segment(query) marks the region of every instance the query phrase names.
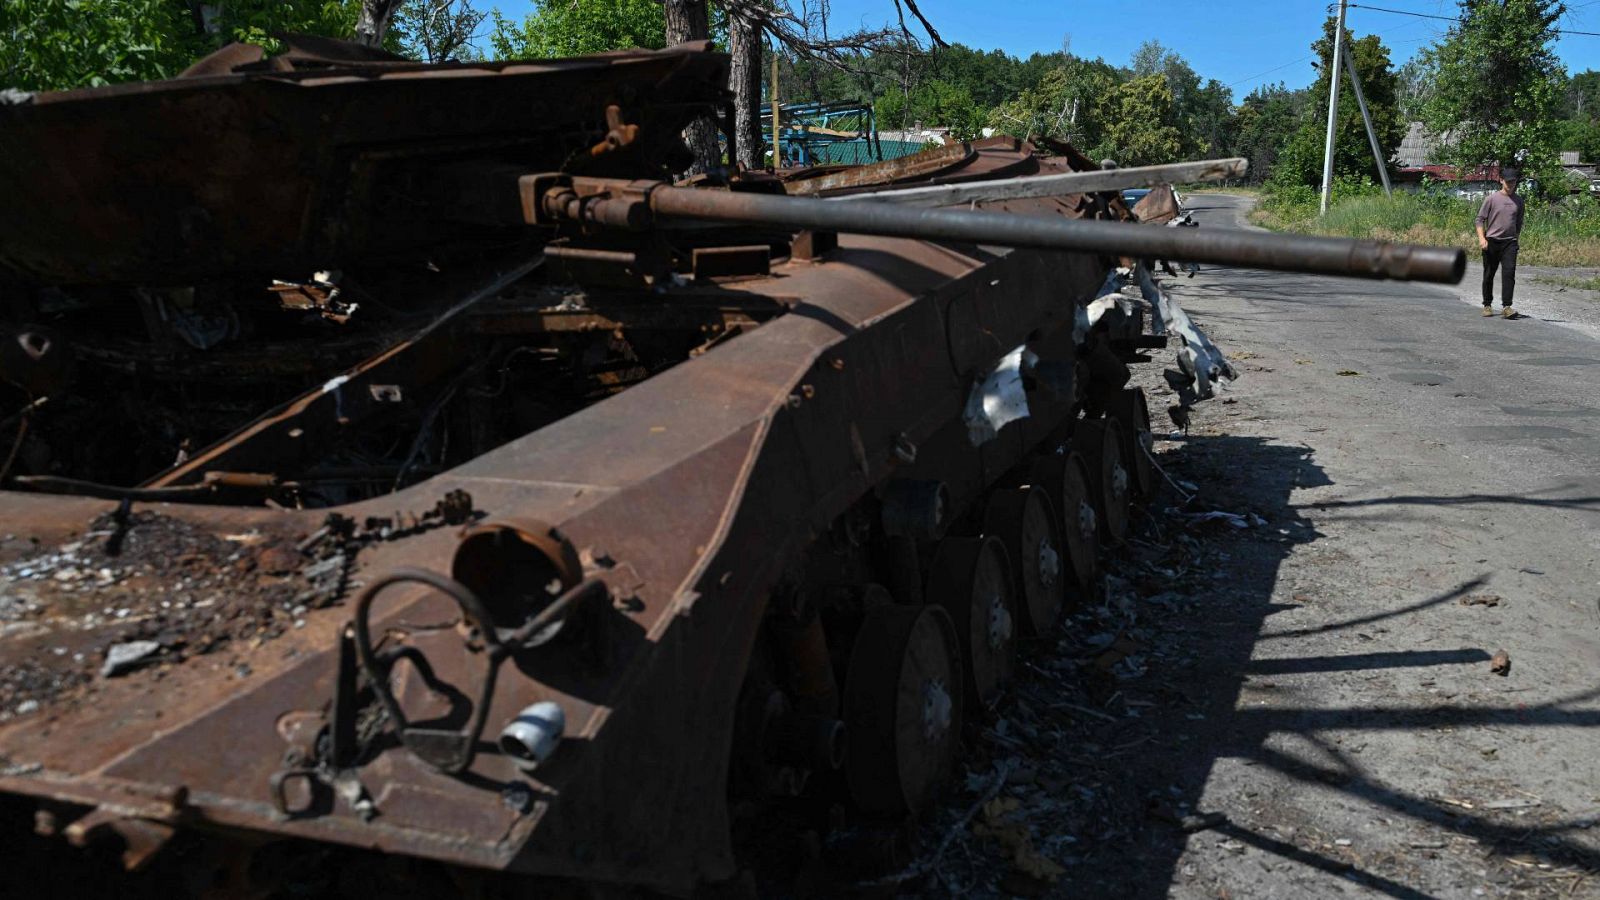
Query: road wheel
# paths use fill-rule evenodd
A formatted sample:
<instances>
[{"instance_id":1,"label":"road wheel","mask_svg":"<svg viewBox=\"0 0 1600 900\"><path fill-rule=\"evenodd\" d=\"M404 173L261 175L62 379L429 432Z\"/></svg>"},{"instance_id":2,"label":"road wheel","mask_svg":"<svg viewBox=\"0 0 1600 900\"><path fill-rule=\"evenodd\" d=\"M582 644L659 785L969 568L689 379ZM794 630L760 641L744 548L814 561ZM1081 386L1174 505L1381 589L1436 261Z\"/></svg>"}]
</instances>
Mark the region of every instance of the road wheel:
<instances>
[{"instance_id":1,"label":"road wheel","mask_svg":"<svg viewBox=\"0 0 1600 900\"><path fill-rule=\"evenodd\" d=\"M1107 412L1121 423L1123 430L1123 451L1132 479L1132 498L1140 502L1148 502L1156 494L1158 477L1153 456L1153 436L1146 399L1142 389L1130 388L1118 392L1113 399Z\"/></svg>"},{"instance_id":2,"label":"road wheel","mask_svg":"<svg viewBox=\"0 0 1600 900\"><path fill-rule=\"evenodd\" d=\"M1124 459L1122 427L1116 418L1103 418L1080 422L1070 445L1081 453L1086 467L1091 499L1094 503L1099 525L1098 535L1102 543L1120 543L1126 536L1129 526L1130 494L1133 481Z\"/></svg>"},{"instance_id":3,"label":"road wheel","mask_svg":"<svg viewBox=\"0 0 1600 900\"><path fill-rule=\"evenodd\" d=\"M955 627L947 613L939 607L894 605L869 610L857 635L848 666L843 706L847 731L846 775L851 795L862 811L893 816L920 813L932 803L953 772L959 745L962 716L962 669Z\"/></svg>"},{"instance_id":4,"label":"road wheel","mask_svg":"<svg viewBox=\"0 0 1600 900\"><path fill-rule=\"evenodd\" d=\"M947 610L954 624L962 657L968 702L981 709L994 705L1011 679L1015 666L1016 613L1009 559L1001 542L992 536L979 538L951 537L941 541L935 551L925 587L926 600Z\"/></svg>"},{"instance_id":5,"label":"road wheel","mask_svg":"<svg viewBox=\"0 0 1600 900\"><path fill-rule=\"evenodd\" d=\"M1098 569L1098 515L1091 499L1086 468L1081 455L1075 452L1064 455L1048 454L1033 461L1027 482L1045 489L1056 515L1057 532L1064 552L1064 589L1068 605L1075 605L1090 589Z\"/></svg>"},{"instance_id":6,"label":"road wheel","mask_svg":"<svg viewBox=\"0 0 1600 900\"><path fill-rule=\"evenodd\" d=\"M1013 588L1023 636L1036 637L1048 634L1058 619L1064 600L1066 566L1056 523L1056 518L1044 487L1030 487L992 491L984 514L983 533L1000 538L1013 565Z\"/></svg>"},{"instance_id":7,"label":"road wheel","mask_svg":"<svg viewBox=\"0 0 1600 900\"><path fill-rule=\"evenodd\" d=\"M1062 537L1071 569L1070 583L1076 588L1076 594L1080 601L1088 596L1098 572L1099 558L1098 515L1091 497L1086 463L1079 453L1068 453L1064 459L1062 486L1063 522Z\"/></svg>"}]
</instances>

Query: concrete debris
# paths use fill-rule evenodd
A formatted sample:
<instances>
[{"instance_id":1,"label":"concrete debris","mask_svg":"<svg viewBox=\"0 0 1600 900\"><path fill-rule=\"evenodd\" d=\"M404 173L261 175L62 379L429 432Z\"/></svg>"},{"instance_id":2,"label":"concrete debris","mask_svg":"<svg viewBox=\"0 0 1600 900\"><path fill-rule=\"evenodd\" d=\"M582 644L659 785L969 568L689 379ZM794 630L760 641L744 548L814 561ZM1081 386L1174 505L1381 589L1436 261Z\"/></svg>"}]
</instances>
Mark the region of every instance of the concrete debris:
<instances>
[{"instance_id":1,"label":"concrete debris","mask_svg":"<svg viewBox=\"0 0 1600 900\"><path fill-rule=\"evenodd\" d=\"M1511 666L1511 661L1507 651L1501 650L1495 653L1491 660L1490 671L1494 674L1502 676L1508 676Z\"/></svg>"},{"instance_id":2,"label":"concrete debris","mask_svg":"<svg viewBox=\"0 0 1600 900\"><path fill-rule=\"evenodd\" d=\"M114 645L108 649L105 662L100 671L102 677L116 677L145 663L161 649L161 643L153 640L141 640Z\"/></svg>"}]
</instances>

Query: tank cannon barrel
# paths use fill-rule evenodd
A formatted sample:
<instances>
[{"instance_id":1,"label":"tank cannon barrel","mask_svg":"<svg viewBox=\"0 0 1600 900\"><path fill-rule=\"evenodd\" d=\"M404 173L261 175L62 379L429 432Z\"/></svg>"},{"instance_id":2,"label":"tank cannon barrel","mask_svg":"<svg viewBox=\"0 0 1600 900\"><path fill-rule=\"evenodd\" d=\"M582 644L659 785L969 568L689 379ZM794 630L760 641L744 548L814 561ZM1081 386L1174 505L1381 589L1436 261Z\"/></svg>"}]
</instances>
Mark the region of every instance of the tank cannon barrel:
<instances>
[{"instance_id":1,"label":"tank cannon barrel","mask_svg":"<svg viewBox=\"0 0 1600 900\"><path fill-rule=\"evenodd\" d=\"M673 186L654 182L632 182L536 175L520 178L524 215L531 224L583 221L604 227L643 228L655 223L720 222L935 240L952 240L1014 247L1101 253L1107 255L1192 261L1201 263L1351 277L1459 283L1467 264L1463 250L1389 242L1217 229L1156 228L1128 223L964 209L918 208L867 202L843 202L801 197Z\"/></svg>"}]
</instances>

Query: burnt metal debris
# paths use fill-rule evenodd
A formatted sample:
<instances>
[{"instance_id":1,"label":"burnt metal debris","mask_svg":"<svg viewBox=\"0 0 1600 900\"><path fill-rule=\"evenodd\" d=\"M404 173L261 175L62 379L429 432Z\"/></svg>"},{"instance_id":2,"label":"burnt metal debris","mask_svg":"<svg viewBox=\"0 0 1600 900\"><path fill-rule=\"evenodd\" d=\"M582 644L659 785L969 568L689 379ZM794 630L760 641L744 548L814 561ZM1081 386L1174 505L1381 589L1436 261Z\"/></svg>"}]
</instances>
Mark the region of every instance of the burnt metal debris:
<instances>
[{"instance_id":1,"label":"burnt metal debris","mask_svg":"<svg viewBox=\"0 0 1600 900\"><path fill-rule=\"evenodd\" d=\"M342 845L485 869L683 892L735 876L737 825L777 798L861 821L892 821L925 810L949 779L968 722L1005 690L1020 637L1046 633L1094 584L1098 548L1122 540L1130 505L1153 493L1147 413L1126 364L1179 335L1183 377L1203 395L1232 370L1168 296L1127 297L1151 257L1373 277L1458 280L1462 253L1407 245L1139 226L1099 167L1063 143L994 138L844 172L726 173L673 182L688 162L679 132L697 116L730 123L726 58L700 45L533 63L421 65L337 43L289 37L280 57L232 46L173 81L10 98L0 115L0 485L0 793L40 803L40 829L81 845L120 835L129 868L152 865L177 833L210 835L238 873L272 877L247 861L280 840ZM993 192L950 191L954 209L886 192L983 183ZM1095 187L1039 195L1033 177Z\"/></svg>"}]
</instances>

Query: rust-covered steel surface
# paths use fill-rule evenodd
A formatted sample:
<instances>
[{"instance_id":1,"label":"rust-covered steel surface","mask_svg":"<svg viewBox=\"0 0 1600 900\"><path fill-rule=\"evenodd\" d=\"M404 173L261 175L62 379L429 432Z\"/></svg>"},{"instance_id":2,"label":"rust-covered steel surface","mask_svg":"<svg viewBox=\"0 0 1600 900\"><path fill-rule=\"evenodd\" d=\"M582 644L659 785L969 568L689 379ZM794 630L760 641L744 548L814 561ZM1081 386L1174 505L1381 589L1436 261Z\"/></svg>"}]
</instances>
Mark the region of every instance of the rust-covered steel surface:
<instances>
[{"instance_id":1,"label":"rust-covered steel surface","mask_svg":"<svg viewBox=\"0 0 1600 900\"><path fill-rule=\"evenodd\" d=\"M568 60L431 65L405 61L344 61L308 54L289 66L235 61L232 47L217 52L221 60L176 79L34 95L25 102L0 105L0 192L7 209L0 221L0 266L26 279L71 284L163 281L174 284L249 274L302 279L321 268L406 259L445 241L488 237L441 210L435 191L442 168L457 160L490 158L510 165L607 173L664 172L678 130L696 115L719 111L727 57L685 45L660 52L627 52ZM635 130L611 138L606 112L612 104Z\"/></svg>"}]
</instances>

